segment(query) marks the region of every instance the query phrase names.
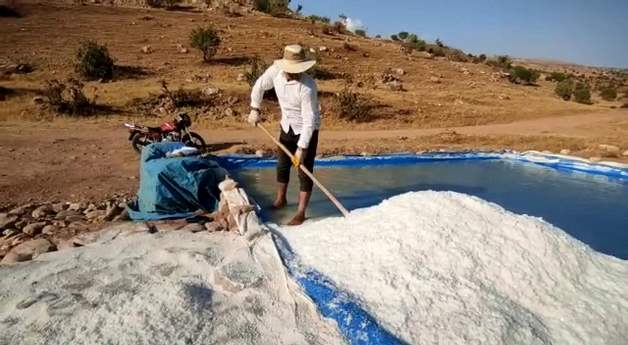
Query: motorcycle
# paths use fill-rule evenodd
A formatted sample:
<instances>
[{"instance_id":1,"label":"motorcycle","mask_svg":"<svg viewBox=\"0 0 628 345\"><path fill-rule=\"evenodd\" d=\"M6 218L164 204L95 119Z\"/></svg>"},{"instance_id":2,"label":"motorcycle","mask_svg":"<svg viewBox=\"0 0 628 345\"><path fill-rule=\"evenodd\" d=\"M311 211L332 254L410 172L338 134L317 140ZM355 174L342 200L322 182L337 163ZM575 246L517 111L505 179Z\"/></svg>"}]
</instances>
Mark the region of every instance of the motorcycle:
<instances>
[{"instance_id":1,"label":"motorcycle","mask_svg":"<svg viewBox=\"0 0 628 345\"><path fill-rule=\"evenodd\" d=\"M164 123L158 127L152 127L134 124L135 123L124 123L125 127L129 129L129 135L128 139L136 152L140 154L143 147L152 143L164 141L181 142L188 146L195 147L200 149L206 146L204 139L198 134L189 130L191 123L190 117L185 112L177 115L173 121Z\"/></svg>"}]
</instances>

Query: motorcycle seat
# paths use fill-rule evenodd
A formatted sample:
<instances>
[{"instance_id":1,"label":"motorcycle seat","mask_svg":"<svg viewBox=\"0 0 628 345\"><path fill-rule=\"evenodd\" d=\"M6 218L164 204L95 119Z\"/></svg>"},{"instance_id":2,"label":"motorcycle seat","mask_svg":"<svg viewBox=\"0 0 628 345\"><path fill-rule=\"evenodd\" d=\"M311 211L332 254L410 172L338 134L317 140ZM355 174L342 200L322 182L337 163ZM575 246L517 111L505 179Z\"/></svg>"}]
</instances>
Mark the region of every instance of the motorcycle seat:
<instances>
[{"instance_id":1,"label":"motorcycle seat","mask_svg":"<svg viewBox=\"0 0 628 345\"><path fill-rule=\"evenodd\" d=\"M151 132L156 132L161 133L162 131L161 127L153 127L147 126L147 129Z\"/></svg>"}]
</instances>

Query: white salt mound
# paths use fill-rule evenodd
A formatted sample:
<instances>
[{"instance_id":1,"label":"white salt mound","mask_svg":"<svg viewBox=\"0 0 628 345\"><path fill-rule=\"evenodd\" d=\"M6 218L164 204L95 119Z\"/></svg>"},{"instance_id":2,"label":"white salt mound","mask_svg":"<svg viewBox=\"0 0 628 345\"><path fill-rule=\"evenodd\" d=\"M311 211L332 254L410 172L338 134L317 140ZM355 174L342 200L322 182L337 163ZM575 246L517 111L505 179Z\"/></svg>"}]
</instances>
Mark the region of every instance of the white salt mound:
<instances>
[{"instance_id":1,"label":"white salt mound","mask_svg":"<svg viewBox=\"0 0 628 345\"><path fill-rule=\"evenodd\" d=\"M368 311L389 331L411 344L628 344L628 262L595 252L559 229L537 218L516 215L481 199L451 192L415 192L394 197L377 206L352 212L349 218L331 218L306 223L298 229L286 228L281 230L304 265L313 267L336 282L340 288L353 294Z\"/></svg>"},{"instance_id":2,"label":"white salt mound","mask_svg":"<svg viewBox=\"0 0 628 345\"><path fill-rule=\"evenodd\" d=\"M34 261L0 269L0 345L35 344L49 345L138 344L174 345L201 344L340 344L344 342L333 323L320 317L314 305L302 295L299 288L287 276L270 237L266 234L252 244L235 234L172 232L153 234L143 233L75 249L42 255Z\"/></svg>"}]
</instances>

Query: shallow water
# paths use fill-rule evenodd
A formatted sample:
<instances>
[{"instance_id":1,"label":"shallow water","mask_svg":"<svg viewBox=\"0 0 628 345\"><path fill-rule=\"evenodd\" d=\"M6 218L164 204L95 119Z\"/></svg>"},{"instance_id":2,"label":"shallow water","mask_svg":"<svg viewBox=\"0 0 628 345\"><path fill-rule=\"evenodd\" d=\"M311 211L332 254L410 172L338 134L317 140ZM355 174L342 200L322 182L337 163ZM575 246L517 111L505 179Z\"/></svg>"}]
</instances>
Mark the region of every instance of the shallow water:
<instances>
[{"instance_id":1,"label":"shallow water","mask_svg":"<svg viewBox=\"0 0 628 345\"><path fill-rule=\"evenodd\" d=\"M429 190L462 192L496 203L513 212L540 217L557 226L598 251L624 259L628 259L628 182L609 179L605 177L582 173L568 173L533 165L497 160L464 160L418 163L407 165L328 168L318 168L315 173L321 182L336 195L349 210L374 205L389 197L411 191ZM275 170L271 168L248 168L236 171L236 177L252 196L264 209L263 216L266 220L279 223L286 222L295 210L298 190L298 180L293 170L289 192L289 208L276 212L269 212L268 207L274 198L275 180ZM339 215L337 211L321 192L315 189L308 215L313 218Z\"/></svg>"}]
</instances>

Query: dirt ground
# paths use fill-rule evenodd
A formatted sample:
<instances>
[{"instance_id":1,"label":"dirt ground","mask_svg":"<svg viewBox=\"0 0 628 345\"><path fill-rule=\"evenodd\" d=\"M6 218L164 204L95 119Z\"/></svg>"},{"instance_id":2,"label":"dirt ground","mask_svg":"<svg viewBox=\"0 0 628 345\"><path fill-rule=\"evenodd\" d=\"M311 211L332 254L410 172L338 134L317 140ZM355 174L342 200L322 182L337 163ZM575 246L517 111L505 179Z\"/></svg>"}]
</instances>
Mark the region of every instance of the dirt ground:
<instances>
[{"instance_id":1,"label":"dirt ground","mask_svg":"<svg viewBox=\"0 0 628 345\"><path fill-rule=\"evenodd\" d=\"M402 54L397 45L390 42L337 35L321 35L320 27L303 20L281 19L255 14L231 19L215 12L187 12L89 6L33 4L22 6L24 18L1 18L0 26L0 62L27 62L36 66L31 74L0 76L0 86L15 91L5 100L0 102L0 208L36 201L63 201L98 200L118 194L133 194L137 188L138 158L128 142L123 123L129 120L156 126L172 115L140 116L132 105L133 98L145 98L159 89L158 81L165 78L171 87L202 88L211 85L239 98L229 116L197 114L193 126L217 152L253 152L258 149L273 150L260 130L248 127L243 120L247 110L249 86L236 77L247 69L246 60L255 54L269 62L279 54L282 45L298 42L314 47L324 46L331 50L321 54L321 66L343 77L319 82L324 117L320 148L321 154L401 152L444 149L547 150L555 152L568 148L575 155L627 161L621 152L628 150L628 109L619 109L621 102L605 102L595 98L593 106L562 101L553 94L554 83L541 80L536 87L515 85L496 76L496 71L483 64L462 63ZM119 66L126 66L136 74L122 75L107 83L87 82L87 95L97 95L98 104L108 105L108 111L90 119L69 119L42 111L31 99L40 93L46 80L74 77L71 60L80 40L93 39L106 44ZM349 81L352 85L379 105L371 121L356 124L341 119L328 108L331 97ZM220 29L223 42L214 64L201 64L198 52L178 53L177 44L187 45L187 36L192 29L209 21ZM391 91L376 81L387 68L402 68L404 91ZM614 145L622 149L619 155L607 154L599 149L600 144ZM264 111L276 118L276 105L269 104ZM154 53L144 55L139 49L149 44ZM358 49L352 52L343 48L345 41Z\"/></svg>"}]
</instances>

